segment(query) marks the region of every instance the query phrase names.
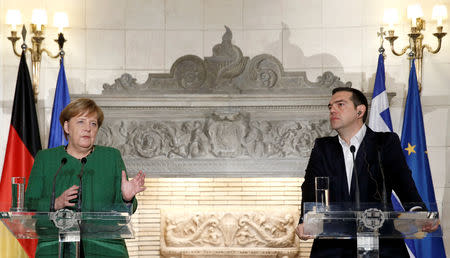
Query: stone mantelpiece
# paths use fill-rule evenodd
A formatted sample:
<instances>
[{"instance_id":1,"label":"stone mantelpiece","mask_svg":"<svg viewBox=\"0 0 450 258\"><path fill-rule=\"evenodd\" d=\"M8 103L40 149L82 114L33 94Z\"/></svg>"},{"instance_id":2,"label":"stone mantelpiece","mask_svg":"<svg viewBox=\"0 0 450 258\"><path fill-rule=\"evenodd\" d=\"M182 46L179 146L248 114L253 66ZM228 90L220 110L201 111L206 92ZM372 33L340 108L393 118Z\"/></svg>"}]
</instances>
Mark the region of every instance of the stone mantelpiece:
<instances>
[{"instance_id":1,"label":"stone mantelpiece","mask_svg":"<svg viewBox=\"0 0 450 258\"><path fill-rule=\"evenodd\" d=\"M196 56L188 55L178 58L168 74L150 74L146 82L140 84L129 74L124 74L112 84L105 84L101 95L77 95L72 97L88 97L93 99L101 106L105 113L105 120L97 138L99 144L116 147L121 151L128 170L132 176L140 169L145 170L153 177L302 177L315 138L332 134L328 121L327 105L332 87L351 86L350 82L344 83L330 72L324 72L314 83L308 79L305 72L285 72L281 62L271 55L262 54L252 58L246 57L239 48L231 43L232 33L227 27L222 42L213 47L213 56L202 59Z\"/></svg>"}]
</instances>

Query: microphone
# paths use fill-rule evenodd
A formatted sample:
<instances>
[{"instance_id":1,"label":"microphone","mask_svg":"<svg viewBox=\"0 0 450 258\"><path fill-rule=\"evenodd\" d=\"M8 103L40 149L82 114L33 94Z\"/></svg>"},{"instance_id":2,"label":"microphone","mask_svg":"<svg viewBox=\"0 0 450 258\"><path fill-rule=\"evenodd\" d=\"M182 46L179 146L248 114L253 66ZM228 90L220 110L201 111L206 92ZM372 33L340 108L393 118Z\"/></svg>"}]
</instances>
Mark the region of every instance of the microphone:
<instances>
[{"instance_id":1,"label":"microphone","mask_svg":"<svg viewBox=\"0 0 450 258\"><path fill-rule=\"evenodd\" d=\"M360 210L360 196L359 183L358 176L355 165L355 153L356 149L354 145L351 145L350 148L351 154L352 152L353 162L353 174L355 178L355 195L356 209L359 210Z\"/></svg>"},{"instance_id":2,"label":"microphone","mask_svg":"<svg viewBox=\"0 0 450 258\"><path fill-rule=\"evenodd\" d=\"M87 160L84 156L81 160L81 167L80 174L78 176L80 180L80 185L78 191L78 198L76 211L81 211L82 201L82 179L84 167L87 161Z\"/></svg>"},{"instance_id":3,"label":"microphone","mask_svg":"<svg viewBox=\"0 0 450 258\"><path fill-rule=\"evenodd\" d=\"M54 212L55 210L55 188L56 178L62 167L66 164L67 160L65 157L61 159L61 162L59 167L56 173L55 174L53 181L52 193L51 197L50 208L50 212Z\"/></svg>"},{"instance_id":4,"label":"microphone","mask_svg":"<svg viewBox=\"0 0 450 258\"><path fill-rule=\"evenodd\" d=\"M380 171L382 178L382 197L383 207L386 212L387 209L387 194L385 180L384 169L381 160L381 153L380 146L378 146L377 151L378 156L378 160Z\"/></svg>"}]
</instances>

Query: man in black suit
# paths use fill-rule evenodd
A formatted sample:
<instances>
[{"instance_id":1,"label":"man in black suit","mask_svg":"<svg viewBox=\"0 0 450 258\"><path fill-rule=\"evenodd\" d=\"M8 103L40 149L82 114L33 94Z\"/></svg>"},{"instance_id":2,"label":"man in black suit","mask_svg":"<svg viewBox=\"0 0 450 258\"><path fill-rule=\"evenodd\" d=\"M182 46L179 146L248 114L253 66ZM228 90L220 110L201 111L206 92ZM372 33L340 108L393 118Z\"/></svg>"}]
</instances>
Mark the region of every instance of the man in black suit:
<instances>
[{"instance_id":1,"label":"man in black suit","mask_svg":"<svg viewBox=\"0 0 450 258\"><path fill-rule=\"evenodd\" d=\"M363 93L353 88L342 87L333 89L331 100L328 105L330 123L332 128L337 131L338 135L333 137L325 137L316 139L305 174L305 180L302 186L302 210L299 224L295 230L300 239L306 240L314 237L303 234L303 202L315 202L315 189L314 185L315 177L329 177L329 202L355 202L355 178L353 174L353 164L358 174L360 197L360 202L370 202L383 203L383 180L380 171L380 163L384 171L387 205L392 207L390 195L393 189L404 204L411 203L420 203L420 206L404 207L408 210L425 209L417 190L410 171L403 155L399 138L395 133L382 133L374 132L364 124L367 117L368 102ZM315 239L312 248L311 257L356 257L357 251L356 239L335 240L331 239ZM409 257L403 239L380 239L380 257ZM434 224L424 230L430 231L438 227ZM354 164L352 150L356 156Z\"/></svg>"}]
</instances>

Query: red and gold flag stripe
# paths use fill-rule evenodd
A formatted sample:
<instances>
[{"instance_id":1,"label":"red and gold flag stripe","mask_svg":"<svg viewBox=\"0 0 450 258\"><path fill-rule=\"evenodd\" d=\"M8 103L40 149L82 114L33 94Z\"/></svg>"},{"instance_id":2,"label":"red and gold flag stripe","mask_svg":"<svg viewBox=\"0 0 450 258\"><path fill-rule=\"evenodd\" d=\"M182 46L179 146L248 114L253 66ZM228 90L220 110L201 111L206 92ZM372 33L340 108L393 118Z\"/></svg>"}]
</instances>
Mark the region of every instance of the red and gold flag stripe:
<instances>
[{"instance_id":1,"label":"red and gold flag stripe","mask_svg":"<svg viewBox=\"0 0 450 258\"><path fill-rule=\"evenodd\" d=\"M27 184L36 153L41 149L41 145L33 91L28 68L26 62L25 53L23 52L21 57L17 79L10 125L8 139L0 184L0 211L7 211L10 209L12 192L11 187L11 177L25 177ZM20 257L21 254L25 253L30 257L34 257L37 244L37 239L16 239L6 228L3 224L0 227L0 233L2 237L0 237L0 257Z\"/></svg>"}]
</instances>

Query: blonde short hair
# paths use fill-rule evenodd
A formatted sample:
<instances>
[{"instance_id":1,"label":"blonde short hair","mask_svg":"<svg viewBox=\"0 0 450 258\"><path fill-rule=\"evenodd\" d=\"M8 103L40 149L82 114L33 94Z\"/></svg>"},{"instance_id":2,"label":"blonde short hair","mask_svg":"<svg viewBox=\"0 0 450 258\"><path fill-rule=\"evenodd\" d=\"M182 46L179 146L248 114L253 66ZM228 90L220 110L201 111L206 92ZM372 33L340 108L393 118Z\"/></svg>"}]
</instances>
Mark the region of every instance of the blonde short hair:
<instances>
[{"instance_id":1,"label":"blonde short hair","mask_svg":"<svg viewBox=\"0 0 450 258\"><path fill-rule=\"evenodd\" d=\"M64 123L72 118L84 113L91 114L96 113L98 126L100 128L104 119L104 115L101 109L92 99L86 98L81 98L73 101L64 108L60 115L59 119L62 127L64 128ZM65 137L67 140L67 135L65 131L64 132Z\"/></svg>"}]
</instances>

